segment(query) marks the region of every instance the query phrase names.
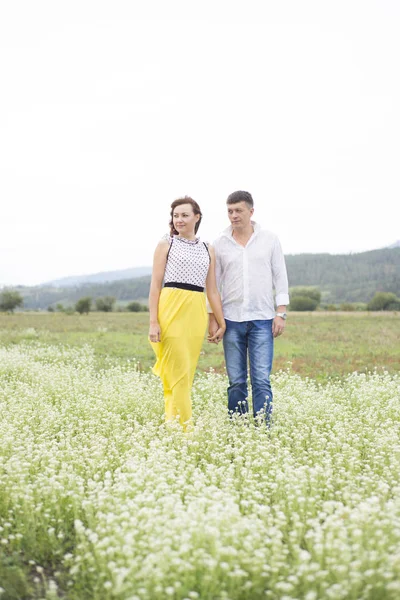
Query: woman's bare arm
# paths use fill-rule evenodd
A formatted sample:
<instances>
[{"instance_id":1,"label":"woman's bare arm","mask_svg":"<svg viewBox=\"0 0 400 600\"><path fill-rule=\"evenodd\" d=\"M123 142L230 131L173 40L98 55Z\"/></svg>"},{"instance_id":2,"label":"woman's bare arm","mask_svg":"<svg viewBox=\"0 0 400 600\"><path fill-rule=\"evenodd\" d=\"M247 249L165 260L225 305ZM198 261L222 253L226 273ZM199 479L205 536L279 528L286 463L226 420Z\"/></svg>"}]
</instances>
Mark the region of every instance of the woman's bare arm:
<instances>
[{"instance_id":1,"label":"woman's bare arm","mask_svg":"<svg viewBox=\"0 0 400 600\"><path fill-rule=\"evenodd\" d=\"M161 342L161 332L158 320L158 305L164 276L167 257L169 248L169 244L167 240L161 240L157 246L154 254L152 274L149 297L149 305L150 319L149 336L151 342Z\"/></svg>"},{"instance_id":2,"label":"woman's bare arm","mask_svg":"<svg viewBox=\"0 0 400 600\"><path fill-rule=\"evenodd\" d=\"M218 324L218 328L214 335L208 337L209 341L218 343L222 338L225 332L226 326L223 314L221 300L216 283L215 268L215 253L214 249L210 244L209 248L210 258L210 265L206 281L206 290L209 303L213 312L213 315Z\"/></svg>"}]
</instances>

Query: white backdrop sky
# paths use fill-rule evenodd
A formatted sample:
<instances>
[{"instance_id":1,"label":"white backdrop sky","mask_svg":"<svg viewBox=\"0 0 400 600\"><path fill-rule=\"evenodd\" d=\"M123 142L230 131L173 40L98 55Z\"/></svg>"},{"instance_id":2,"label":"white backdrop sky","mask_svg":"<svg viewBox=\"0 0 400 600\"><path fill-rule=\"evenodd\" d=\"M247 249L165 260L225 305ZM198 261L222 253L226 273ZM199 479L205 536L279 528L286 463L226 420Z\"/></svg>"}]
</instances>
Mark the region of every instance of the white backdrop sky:
<instances>
[{"instance_id":1,"label":"white backdrop sky","mask_svg":"<svg viewBox=\"0 0 400 600\"><path fill-rule=\"evenodd\" d=\"M255 219L279 235L285 253L316 252L356 252L389 245L400 238L400 3L396 0L285 0L221 0L99 1L24 0L0 3L0 284L34 284L64 276L151 264L156 241L167 231L170 202L185 193L196 198L205 214L199 234L210 241L228 224L225 205L227 195L238 188L250 191L255 199Z\"/></svg>"}]
</instances>

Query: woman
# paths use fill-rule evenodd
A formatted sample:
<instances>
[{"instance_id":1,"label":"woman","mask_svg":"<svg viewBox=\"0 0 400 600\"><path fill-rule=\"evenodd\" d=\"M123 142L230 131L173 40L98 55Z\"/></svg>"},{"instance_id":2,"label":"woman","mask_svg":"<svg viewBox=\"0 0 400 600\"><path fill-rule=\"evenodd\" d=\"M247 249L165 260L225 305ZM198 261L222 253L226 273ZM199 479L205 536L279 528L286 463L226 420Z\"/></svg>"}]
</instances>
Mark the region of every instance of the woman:
<instances>
[{"instance_id":1,"label":"woman","mask_svg":"<svg viewBox=\"0 0 400 600\"><path fill-rule=\"evenodd\" d=\"M185 431L192 418L191 388L207 325L207 314L204 290L206 286L209 303L218 323L219 328L209 341L218 343L222 338L226 328L215 277L215 256L213 248L207 245L196 236L202 216L198 203L189 197L184 197L174 201L171 206L170 235L165 236L159 243L155 251L149 299L150 323L149 338L157 359L153 372L161 378L164 389L166 421L175 420L179 415L179 420Z\"/></svg>"}]
</instances>

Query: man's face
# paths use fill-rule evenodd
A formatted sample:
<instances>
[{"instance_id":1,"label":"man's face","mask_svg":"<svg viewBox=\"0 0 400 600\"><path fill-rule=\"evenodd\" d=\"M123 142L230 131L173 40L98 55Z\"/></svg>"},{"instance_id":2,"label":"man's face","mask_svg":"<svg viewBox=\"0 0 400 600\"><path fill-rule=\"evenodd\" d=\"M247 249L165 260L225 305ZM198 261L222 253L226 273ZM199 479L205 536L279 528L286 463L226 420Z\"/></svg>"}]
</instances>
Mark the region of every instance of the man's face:
<instances>
[{"instance_id":1,"label":"man's face","mask_svg":"<svg viewBox=\"0 0 400 600\"><path fill-rule=\"evenodd\" d=\"M250 224L252 216L254 212L254 208L250 208L245 201L243 201L236 203L227 205L228 215L233 229L237 229L246 228Z\"/></svg>"}]
</instances>

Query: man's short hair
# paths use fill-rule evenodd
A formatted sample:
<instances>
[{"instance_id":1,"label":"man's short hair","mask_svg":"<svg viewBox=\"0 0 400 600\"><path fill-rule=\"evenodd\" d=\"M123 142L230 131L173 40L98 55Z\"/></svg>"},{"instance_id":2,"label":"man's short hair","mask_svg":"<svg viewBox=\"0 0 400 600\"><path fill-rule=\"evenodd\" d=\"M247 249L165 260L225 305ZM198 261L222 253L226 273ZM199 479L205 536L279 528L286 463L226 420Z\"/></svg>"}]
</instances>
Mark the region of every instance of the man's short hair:
<instances>
[{"instance_id":1,"label":"man's short hair","mask_svg":"<svg viewBox=\"0 0 400 600\"><path fill-rule=\"evenodd\" d=\"M254 204L253 199L250 193L245 191L235 191L228 196L226 203L228 205L233 204L244 201L247 205L249 208L253 208Z\"/></svg>"}]
</instances>

